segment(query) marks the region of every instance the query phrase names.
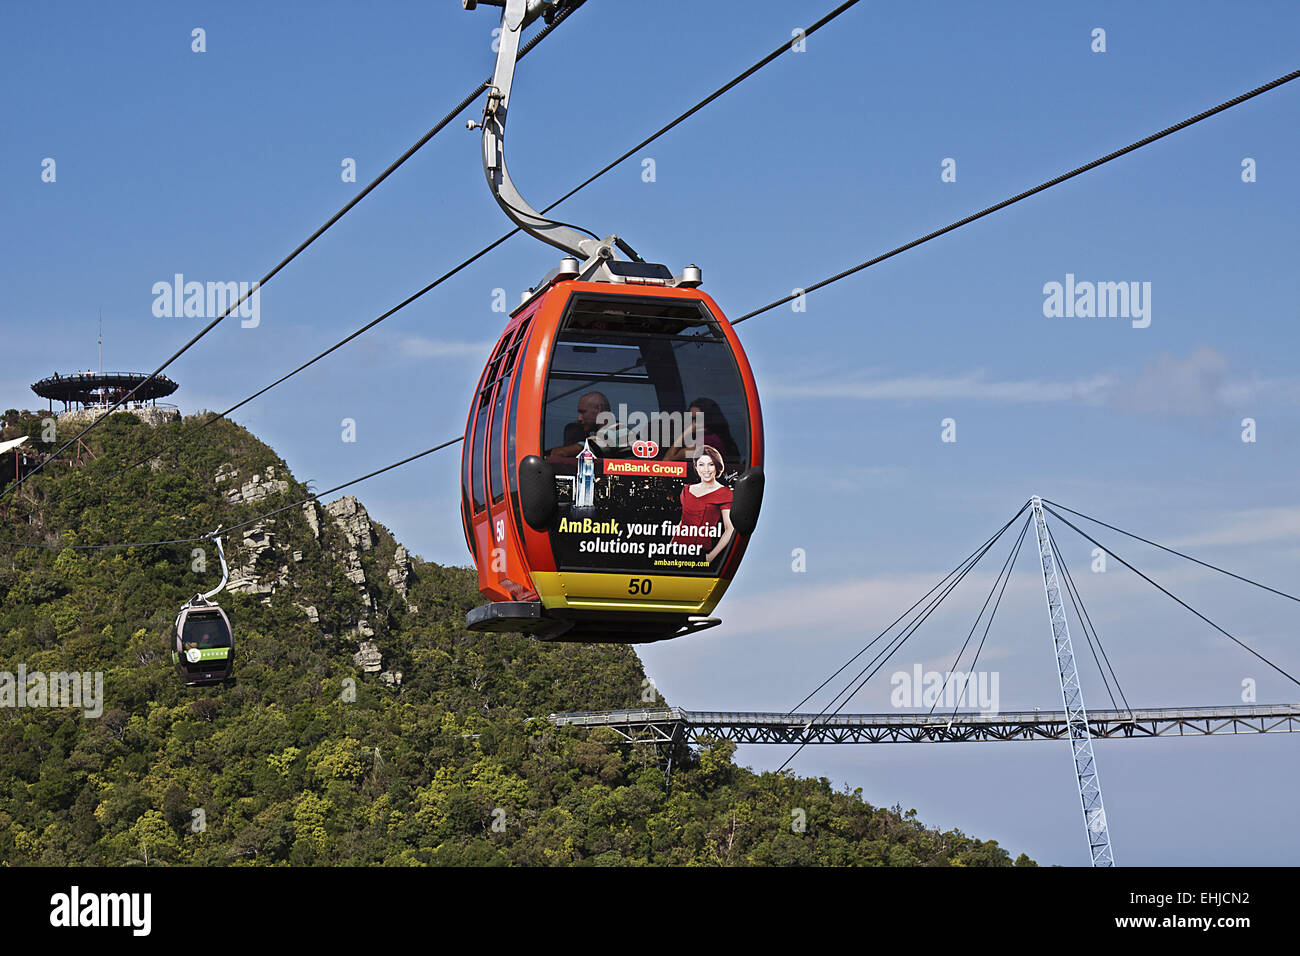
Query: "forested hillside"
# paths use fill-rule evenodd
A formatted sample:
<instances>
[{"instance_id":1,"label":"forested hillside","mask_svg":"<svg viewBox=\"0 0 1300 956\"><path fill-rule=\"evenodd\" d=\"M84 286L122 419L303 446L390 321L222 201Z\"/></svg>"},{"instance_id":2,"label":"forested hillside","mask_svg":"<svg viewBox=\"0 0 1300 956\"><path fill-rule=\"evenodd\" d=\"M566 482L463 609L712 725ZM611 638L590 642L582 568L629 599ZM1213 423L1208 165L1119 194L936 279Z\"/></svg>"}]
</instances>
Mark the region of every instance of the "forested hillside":
<instances>
[{"instance_id":1,"label":"forested hillside","mask_svg":"<svg viewBox=\"0 0 1300 956\"><path fill-rule=\"evenodd\" d=\"M90 719L71 709L0 708L0 861L8 865L529 864L722 864L1011 865L998 843L928 829L910 813L874 807L820 779L753 773L734 764L726 742L679 753L669 787L653 753L596 732L556 729L544 717L556 711L642 706L643 666L631 647L539 644L520 636L471 634L462 628L464 613L479 602L472 569L440 567L412 556L352 498L293 507L227 538L234 591L219 598L236 628L236 684L187 690L172 669L166 635L181 604L220 578L215 551L192 543L117 550L74 550L67 545L187 539L310 496L274 452L235 424L218 420L137 469L122 468L177 440L198 418L154 429L121 412L93 431L83 467L52 463L0 509L0 539L58 547L0 546L0 672L103 672L103 714ZM3 436L40 435L38 416L6 412Z\"/></svg>"}]
</instances>

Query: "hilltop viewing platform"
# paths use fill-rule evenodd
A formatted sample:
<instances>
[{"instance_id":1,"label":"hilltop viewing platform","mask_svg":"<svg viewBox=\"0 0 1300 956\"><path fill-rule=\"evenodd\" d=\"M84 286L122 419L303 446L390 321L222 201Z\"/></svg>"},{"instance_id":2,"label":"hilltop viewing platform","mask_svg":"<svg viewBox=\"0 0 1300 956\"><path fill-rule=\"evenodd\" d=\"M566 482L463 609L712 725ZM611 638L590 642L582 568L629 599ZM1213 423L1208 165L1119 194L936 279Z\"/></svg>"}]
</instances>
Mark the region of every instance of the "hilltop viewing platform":
<instances>
[{"instance_id":1,"label":"hilltop viewing platform","mask_svg":"<svg viewBox=\"0 0 1300 956\"><path fill-rule=\"evenodd\" d=\"M157 401L174 393L180 385L163 375L157 375L151 381L146 373L87 372L57 373L30 386L35 394L48 400L51 412L55 401L63 402L64 409L56 414L60 421L89 423L107 413L113 404L139 386L132 398L116 410L131 412L148 424L156 425L179 419L180 415L177 406Z\"/></svg>"}]
</instances>

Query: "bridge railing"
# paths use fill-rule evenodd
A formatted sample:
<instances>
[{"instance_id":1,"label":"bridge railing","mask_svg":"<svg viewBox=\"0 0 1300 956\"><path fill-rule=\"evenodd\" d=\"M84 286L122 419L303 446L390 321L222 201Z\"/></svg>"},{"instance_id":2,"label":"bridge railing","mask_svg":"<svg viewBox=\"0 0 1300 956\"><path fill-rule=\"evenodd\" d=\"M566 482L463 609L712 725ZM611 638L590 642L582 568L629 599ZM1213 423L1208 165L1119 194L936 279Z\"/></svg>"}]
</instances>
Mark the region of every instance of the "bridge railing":
<instances>
[{"instance_id":1,"label":"bridge railing","mask_svg":"<svg viewBox=\"0 0 1300 956\"><path fill-rule=\"evenodd\" d=\"M936 713L912 712L824 715L810 713L689 711L675 707L650 709L582 712L549 715L552 722L563 725L584 726L665 722L680 722L697 725L774 725L791 726L799 724L818 726L933 726L951 723L974 724L1024 723L1062 721L1066 719L1065 712L1041 710L995 712L965 711ZM1299 704L1208 707L1138 708L1127 710L1093 710L1088 712L1091 720L1107 722L1182 719L1220 719L1264 717L1281 713L1300 713Z\"/></svg>"}]
</instances>

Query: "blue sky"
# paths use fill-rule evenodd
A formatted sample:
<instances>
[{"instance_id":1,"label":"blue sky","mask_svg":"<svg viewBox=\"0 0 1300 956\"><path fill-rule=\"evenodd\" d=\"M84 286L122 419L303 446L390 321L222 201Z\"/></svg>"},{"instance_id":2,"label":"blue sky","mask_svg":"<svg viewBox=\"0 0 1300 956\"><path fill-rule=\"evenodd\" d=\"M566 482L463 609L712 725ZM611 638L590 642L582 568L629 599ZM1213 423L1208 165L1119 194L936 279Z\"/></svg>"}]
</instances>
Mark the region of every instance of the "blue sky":
<instances>
[{"instance_id":1,"label":"blue sky","mask_svg":"<svg viewBox=\"0 0 1300 956\"><path fill-rule=\"evenodd\" d=\"M1037 492L1291 592L1300 591L1300 376L1296 368L1299 81L809 297L805 313L783 307L739 327L762 391L768 448L768 500L742 572L718 612L727 624L697 637L641 649L649 671L671 702L692 709L788 709ZM493 12L444 3L42 5L5 8L0 40L5 148L0 154L1 405L35 405L28 384L55 370L96 365L96 311L104 310L104 368L149 371L198 329L200 320L153 317L151 287L179 272L199 281L255 280L356 192L339 174L349 156L367 182L491 72ZM703 267L706 290L736 316L1295 69L1300 10L1292 3L863 4L559 208L562 219L625 236L648 259ZM835 5L831 2L661 3L653 10L592 0L519 66L511 115L510 167L524 195L540 208ZM457 121L265 288L256 329L228 320L170 369L184 411L225 408L353 330L508 230L482 179L478 140ZM432 294L234 416L284 456L297 477L326 488L461 433L469 393L505 317L490 310L497 287L512 301L556 262L552 248L519 236ZM1300 863L1300 835L1290 825L1298 740L1284 736L1098 742L1098 761L1119 864ZM807 748L793 768L861 788L872 803L915 807L926 823L962 829L1050 863L1081 864L1087 857L1067 746L1037 744ZM1089 573L1090 546L1059 525L1055 531L1132 704L1150 706L1237 704L1249 678L1261 702L1300 701L1300 690L1121 569ZM1116 539L1114 549L1285 668L1300 671L1295 604ZM458 452L451 449L356 489L374 516L427 560L467 563L457 508ZM1060 707L1041 588L1024 553L979 665L999 672L1002 709ZM997 569L984 563L886 669L947 669ZM1151 320L1045 317L1043 287L1070 274L1081 281L1150 283ZM889 710L888 672L853 700L852 711ZM738 758L757 769L778 767L787 749L743 747ZM1105 694L1088 660L1084 687L1095 707ZM207 52L191 52L193 28L206 30ZM356 420L356 443L341 441L343 418ZM944 418L955 419L957 442L940 441ZM956 182L940 181L943 159L956 160ZM807 572L791 571L793 549L807 552ZM1106 52L1091 52L1093 29L1106 30ZM1245 417L1256 420L1257 441L1240 440ZM56 182L40 180L45 157L56 160ZM1242 182L1243 159L1255 160L1256 182Z\"/></svg>"}]
</instances>

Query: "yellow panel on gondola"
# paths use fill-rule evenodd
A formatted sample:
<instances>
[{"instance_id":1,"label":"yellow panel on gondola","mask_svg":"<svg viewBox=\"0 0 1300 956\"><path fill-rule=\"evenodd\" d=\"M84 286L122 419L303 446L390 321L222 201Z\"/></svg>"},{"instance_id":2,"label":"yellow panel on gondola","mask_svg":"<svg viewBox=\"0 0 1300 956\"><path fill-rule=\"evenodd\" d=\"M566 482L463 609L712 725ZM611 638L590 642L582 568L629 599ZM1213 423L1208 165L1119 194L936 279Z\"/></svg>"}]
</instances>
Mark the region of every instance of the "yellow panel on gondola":
<instances>
[{"instance_id":1,"label":"yellow panel on gondola","mask_svg":"<svg viewBox=\"0 0 1300 956\"><path fill-rule=\"evenodd\" d=\"M632 574L620 575L605 573L559 572L532 572L533 581L547 609L652 611L697 614L708 614L726 592L729 581L716 578Z\"/></svg>"}]
</instances>

